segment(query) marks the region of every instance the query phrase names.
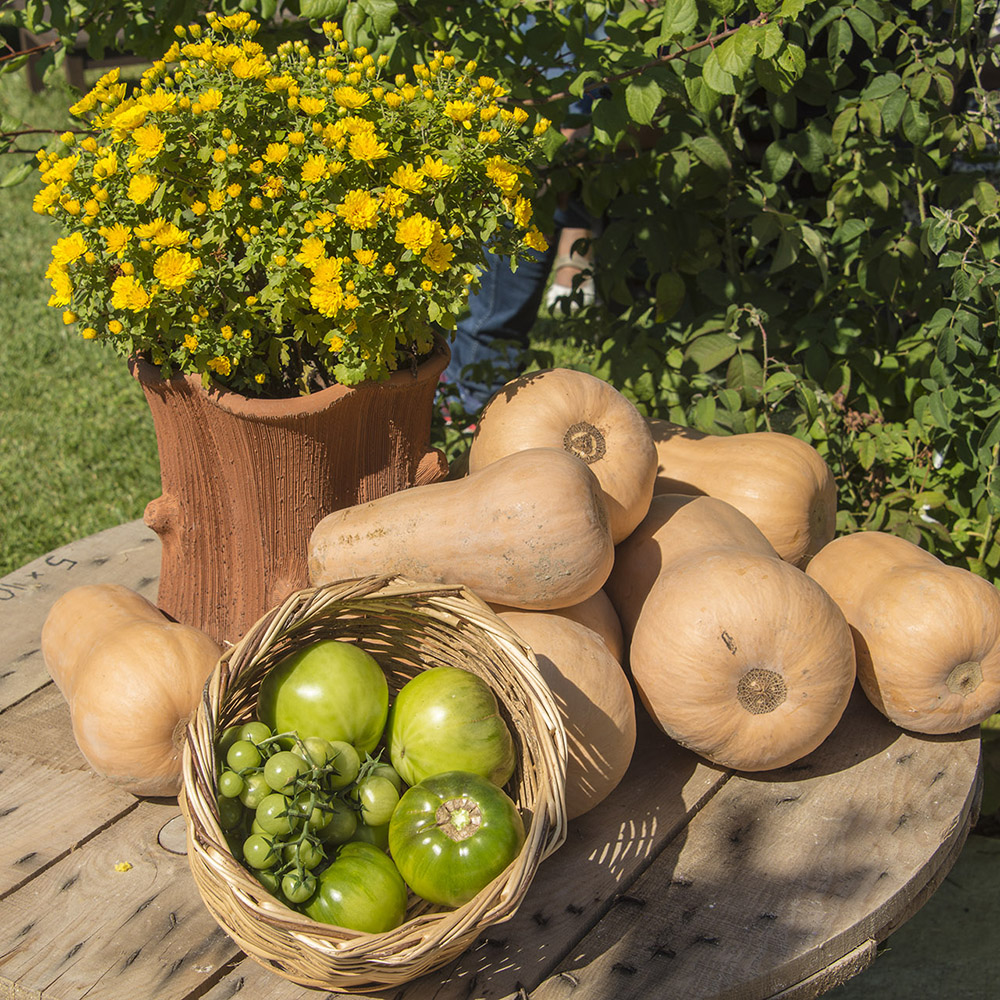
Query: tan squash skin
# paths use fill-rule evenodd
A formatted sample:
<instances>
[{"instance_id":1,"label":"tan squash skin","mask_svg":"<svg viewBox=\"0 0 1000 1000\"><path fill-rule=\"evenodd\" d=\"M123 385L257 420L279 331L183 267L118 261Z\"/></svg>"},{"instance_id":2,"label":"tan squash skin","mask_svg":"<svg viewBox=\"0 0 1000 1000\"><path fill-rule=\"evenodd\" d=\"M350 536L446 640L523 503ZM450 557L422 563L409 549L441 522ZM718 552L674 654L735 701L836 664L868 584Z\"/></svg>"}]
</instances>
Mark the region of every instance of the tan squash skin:
<instances>
[{"instance_id":1,"label":"tan squash skin","mask_svg":"<svg viewBox=\"0 0 1000 1000\"><path fill-rule=\"evenodd\" d=\"M602 639L617 662L622 664L625 652L623 630L616 611L603 588L590 597L579 603L568 607L549 610L541 613L556 615L578 623L597 633ZM491 610L500 615L519 609L495 603Z\"/></svg>"},{"instance_id":2,"label":"tan squash skin","mask_svg":"<svg viewBox=\"0 0 1000 1000\"><path fill-rule=\"evenodd\" d=\"M222 652L219 646L205 634L187 625L171 622L152 604L126 588L110 585L90 585L73 589L55 601L43 627L42 650L47 665L68 700L76 744L93 769L119 787L138 796L175 796L181 787L181 758L186 722L197 706L205 683Z\"/></svg>"},{"instance_id":3,"label":"tan squash skin","mask_svg":"<svg viewBox=\"0 0 1000 1000\"><path fill-rule=\"evenodd\" d=\"M965 569L947 566L931 553L898 536L872 531L864 531L834 539L810 561L806 572L822 586L841 607L854 632L859 680L868 698L889 719L904 729L930 734L958 733L1000 710L1000 594L992 584Z\"/></svg>"},{"instance_id":4,"label":"tan squash skin","mask_svg":"<svg viewBox=\"0 0 1000 1000\"><path fill-rule=\"evenodd\" d=\"M635 406L611 385L587 373L566 369L552 369L526 374L508 383L493 397L483 412L469 451L469 469L472 473L515 451L539 447L563 448L587 463L604 491L614 543L626 537L644 516L653 492L657 459L649 427Z\"/></svg>"},{"instance_id":5,"label":"tan squash skin","mask_svg":"<svg viewBox=\"0 0 1000 1000\"><path fill-rule=\"evenodd\" d=\"M597 480L586 464L560 449L532 449L511 454L459 480L414 487L364 504L333 512L322 519L312 533L308 547L309 575L313 585L375 574L399 574L419 581L464 584L485 601L521 608L547 609L575 605L599 591L611 570L614 554L604 501Z\"/></svg>"},{"instance_id":6,"label":"tan squash skin","mask_svg":"<svg viewBox=\"0 0 1000 1000\"><path fill-rule=\"evenodd\" d=\"M630 640L647 594L657 578L668 566L695 551L716 547L733 547L778 558L777 553L752 521L730 504L713 497L676 494L661 494L653 497L647 515L631 535L616 547L615 564L604 588L617 612L626 640Z\"/></svg>"},{"instance_id":7,"label":"tan squash skin","mask_svg":"<svg viewBox=\"0 0 1000 1000\"><path fill-rule=\"evenodd\" d=\"M730 548L698 551L671 565L650 590L637 623L630 649L631 672L644 705L668 736L712 762L741 771L760 771L785 766L815 750L835 727L846 707L855 679L854 649L848 624L832 599L801 570L772 556Z\"/></svg>"},{"instance_id":8,"label":"tan squash skin","mask_svg":"<svg viewBox=\"0 0 1000 1000\"><path fill-rule=\"evenodd\" d=\"M500 615L533 649L543 677L551 689L565 725L568 744L566 787L567 818L571 820L591 810L608 796L624 777L632 757L636 739L636 723L634 699L627 677L598 634L580 623L556 615L537 612L507 612Z\"/></svg>"},{"instance_id":9,"label":"tan squash skin","mask_svg":"<svg viewBox=\"0 0 1000 1000\"><path fill-rule=\"evenodd\" d=\"M654 493L706 494L729 502L752 520L783 559L800 567L835 535L837 493L834 477L820 454L807 443L791 435L774 432L758 432L726 436L707 435L660 419L648 418L659 461Z\"/></svg>"},{"instance_id":10,"label":"tan squash skin","mask_svg":"<svg viewBox=\"0 0 1000 1000\"><path fill-rule=\"evenodd\" d=\"M78 586L72 589L54 603L43 625L41 636L41 649L44 661L51 677L66 699L70 697L75 667L88 655L94 644L116 629L137 620L162 623L166 618L154 605L139 594L123 586L112 584Z\"/></svg>"}]
</instances>

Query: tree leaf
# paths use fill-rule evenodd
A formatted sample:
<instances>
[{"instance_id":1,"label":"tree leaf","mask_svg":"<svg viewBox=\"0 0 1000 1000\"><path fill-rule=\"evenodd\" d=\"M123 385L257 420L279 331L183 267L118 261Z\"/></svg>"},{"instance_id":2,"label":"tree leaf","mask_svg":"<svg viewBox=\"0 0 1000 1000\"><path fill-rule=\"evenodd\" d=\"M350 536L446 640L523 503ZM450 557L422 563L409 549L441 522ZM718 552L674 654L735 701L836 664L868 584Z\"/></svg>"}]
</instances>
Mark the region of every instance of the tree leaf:
<instances>
[{"instance_id":1,"label":"tree leaf","mask_svg":"<svg viewBox=\"0 0 1000 1000\"><path fill-rule=\"evenodd\" d=\"M641 125L647 125L652 122L663 97L663 91L655 80L647 78L640 78L633 81L628 85L625 95L627 109L634 122Z\"/></svg>"},{"instance_id":2,"label":"tree leaf","mask_svg":"<svg viewBox=\"0 0 1000 1000\"><path fill-rule=\"evenodd\" d=\"M663 15L660 25L660 44L665 45L670 42L684 38L696 27L698 20L698 10L696 0L673 0L663 5Z\"/></svg>"},{"instance_id":3,"label":"tree leaf","mask_svg":"<svg viewBox=\"0 0 1000 1000\"><path fill-rule=\"evenodd\" d=\"M689 344L685 352L686 357L694 363L700 372L710 371L730 358L735 354L738 348L738 342L728 334L714 333L698 337Z\"/></svg>"}]
</instances>

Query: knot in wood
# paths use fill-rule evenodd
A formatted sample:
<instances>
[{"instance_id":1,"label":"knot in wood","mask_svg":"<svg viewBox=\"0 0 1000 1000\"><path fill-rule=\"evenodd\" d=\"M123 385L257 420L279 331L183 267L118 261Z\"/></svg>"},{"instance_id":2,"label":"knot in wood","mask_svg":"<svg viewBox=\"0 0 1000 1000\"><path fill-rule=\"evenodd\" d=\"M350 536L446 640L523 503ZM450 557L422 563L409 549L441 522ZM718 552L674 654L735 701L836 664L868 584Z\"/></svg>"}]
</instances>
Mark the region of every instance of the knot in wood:
<instances>
[{"instance_id":1,"label":"knot in wood","mask_svg":"<svg viewBox=\"0 0 1000 1000\"><path fill-rule=\"evenodd\" d=\"M563 448L590 465L606 455L606 444L604 436L600 430L588 422L577 422L569 427L563 436Z\"/></svg>"},{"instance_id":2,"label":"knot in wood","mask_svg":"<svg viewBox=\"0 0 1000 1000\"><path fill-rule=\"evenodd\" d=\"M766 714L773 711L787 699L787 689L783 678L777 672L762 668L752 668L742 675L738 683L737 698L741 706L751 714L757 715Z\"/></svg>"}]
</instances>

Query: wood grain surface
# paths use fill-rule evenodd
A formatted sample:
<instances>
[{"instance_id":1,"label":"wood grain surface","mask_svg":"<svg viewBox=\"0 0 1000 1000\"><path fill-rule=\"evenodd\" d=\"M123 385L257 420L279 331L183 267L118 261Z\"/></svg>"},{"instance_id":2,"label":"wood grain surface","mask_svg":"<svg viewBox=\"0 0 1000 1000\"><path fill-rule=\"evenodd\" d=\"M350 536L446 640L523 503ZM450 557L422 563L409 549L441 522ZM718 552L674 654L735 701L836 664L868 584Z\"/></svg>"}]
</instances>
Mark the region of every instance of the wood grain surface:
<instances>
[{"instance_id":1,"label":"wood grain surface","mask_svg":"<svg viewBox=\"0 0 1000 1000\"><path fill-rule=\"evenodd\" d=\"M876 945L920 907L956 860L975 812L980 775L978 733L933 738L905 733L886 721L857 692L835 733L815 753L788 768L754 777L707 765L660 734L640 708L637 749L625 781L599 807L571 824L567 843L542 865L517 915L485 932L472 948L448 967L391 993L400 1000L483 1000L530 995L538 1000L630 1000L636 998L739 1000L808 1000L843 982L871 962ZM137 800L93 774L75 746L66 704L44 670L37 641L48 606L72 585L116 581L155 599L159 542L137 521L67 546L0 580L0 761L4 794L0 807L0 1000L146 1000L224 1000L231 997L306 1000L344 995L299 987L246 957L212 920L177 849L178 809L175 800Z\"/></svg>"}]
</instances>

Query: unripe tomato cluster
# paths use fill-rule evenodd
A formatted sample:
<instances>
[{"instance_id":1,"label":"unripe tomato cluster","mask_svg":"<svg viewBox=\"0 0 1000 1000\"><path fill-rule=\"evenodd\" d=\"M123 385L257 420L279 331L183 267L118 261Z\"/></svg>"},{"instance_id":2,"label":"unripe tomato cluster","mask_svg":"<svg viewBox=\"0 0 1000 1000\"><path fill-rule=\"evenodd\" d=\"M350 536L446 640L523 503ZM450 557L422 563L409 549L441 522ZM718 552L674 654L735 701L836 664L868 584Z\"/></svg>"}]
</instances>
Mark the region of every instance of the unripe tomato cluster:
<instances>
[{"instance_id":1,"label":"unripe tomato cluster","mask_svg":"<svg viewBox=\"0 0 1000 1000\"><path fill-rule=\"evenodd\" d=\"M387 931L404 920L409 889L432 903L453 908L471 899L516 858L526 836L521 815L503 788L515 769L514 743L490 687L480 677L455 667L432 667L406 683L391 704L384 673L376 661L359 647L339 640L320 640L280 662L265 677L258 696L258 718L223 730L217 741L219 816L232 853L276 898L320 921L367 932Z\"/></svg>"}]
</instances>

